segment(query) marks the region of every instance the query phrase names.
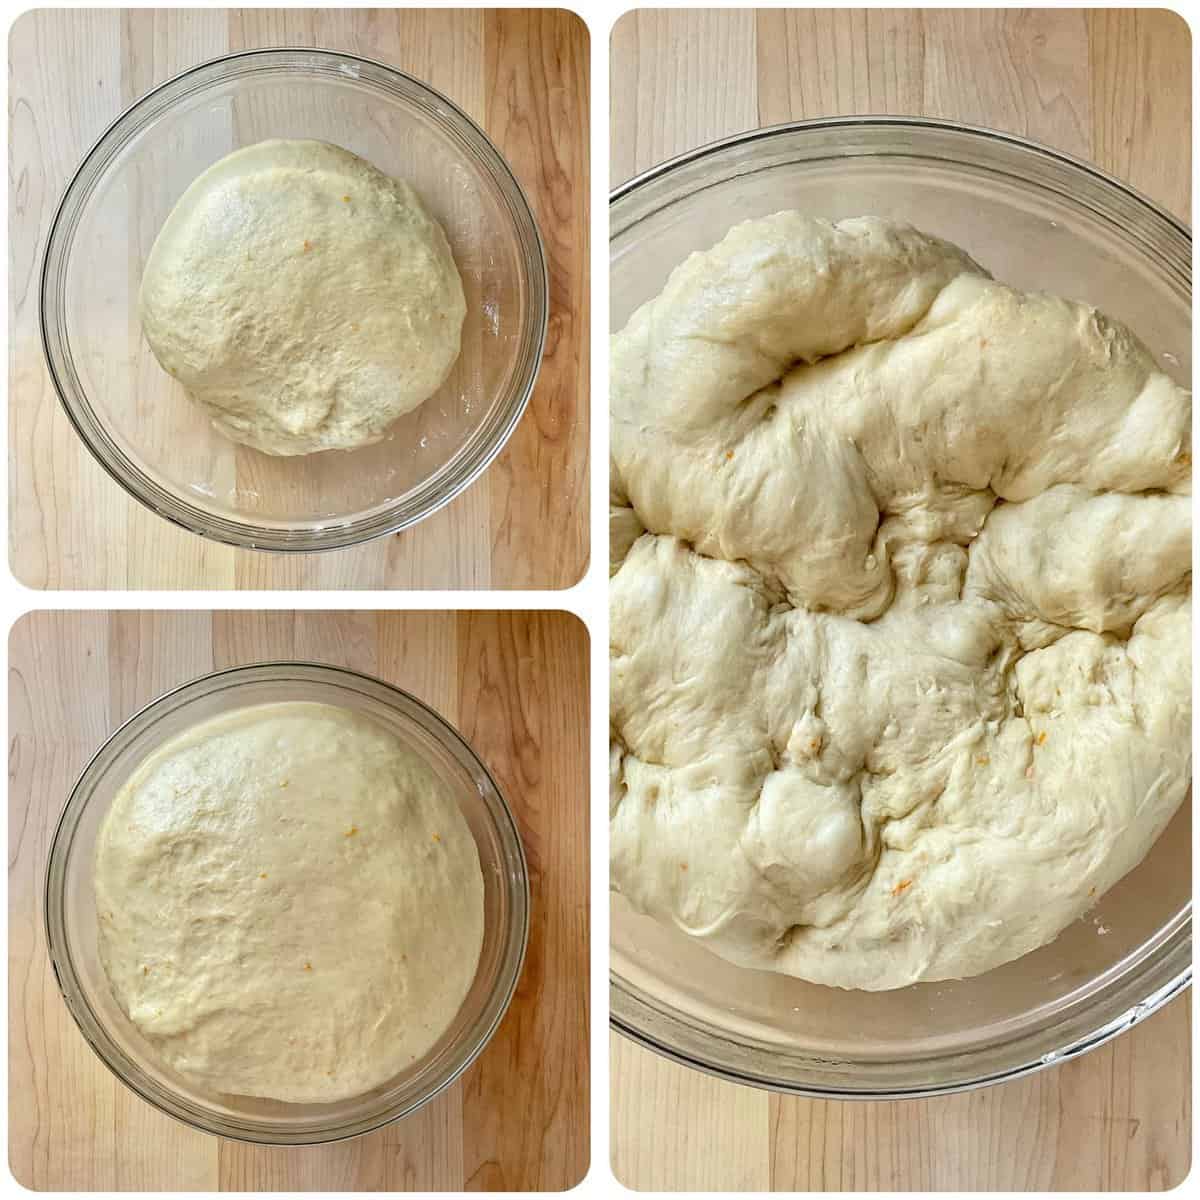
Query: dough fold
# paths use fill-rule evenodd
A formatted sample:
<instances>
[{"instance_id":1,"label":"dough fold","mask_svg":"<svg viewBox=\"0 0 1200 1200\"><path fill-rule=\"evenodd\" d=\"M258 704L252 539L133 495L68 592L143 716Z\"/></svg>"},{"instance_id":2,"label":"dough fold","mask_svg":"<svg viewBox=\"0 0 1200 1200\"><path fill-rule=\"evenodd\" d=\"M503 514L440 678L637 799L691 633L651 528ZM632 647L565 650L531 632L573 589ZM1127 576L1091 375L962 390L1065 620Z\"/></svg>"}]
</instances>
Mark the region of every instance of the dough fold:
<instances>
[{"instance_id":1,"label":"dough fold","mask_svg":"<svg viewBox=\"0 0 1200 1200\"><path fill-rule=\"evenodd\" d=\"M1190 780L1190 400L1129 331L1082 303L1007 288L950 244L874 217L828 223L785 212L736 226L718 246L690 257L612 340L612 884L640 910L678 926L732 961L842 987L883 989L980 973L1047 943L1140 861L1186 795Z\"/></svg>"}]
</instances>

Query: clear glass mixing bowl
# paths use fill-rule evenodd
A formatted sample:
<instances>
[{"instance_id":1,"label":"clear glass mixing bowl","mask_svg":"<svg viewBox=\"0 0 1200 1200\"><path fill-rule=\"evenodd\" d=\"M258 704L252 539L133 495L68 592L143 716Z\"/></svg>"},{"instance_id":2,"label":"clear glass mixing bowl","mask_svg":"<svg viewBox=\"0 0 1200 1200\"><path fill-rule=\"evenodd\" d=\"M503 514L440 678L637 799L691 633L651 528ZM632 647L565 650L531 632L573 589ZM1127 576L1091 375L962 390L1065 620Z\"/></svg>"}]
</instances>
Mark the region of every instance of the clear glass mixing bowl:
<instances>
[{"instance_id":1,"label":"clear glass mixing bowl","mask_svg":"<svg viewBox=\"0 0 1200 1200\"><path fill-rule=\"evenodd\" d=\"M116 481L148 507L189 530L235 545L279 551L309 551L346 546L407 527L440 508L470 484L500 451L524 411L538 372L547 328L548 274L538 229L521 187L485 133L451 101L394 68L347 54L315 49L267 49L229 55L189 70L144 95L101 136L71 180L51 226L41 276L41 333L50 375L68 415L89 450ZM371 447L288 458L271 457L225 439L158 365L141 331L136 302L144 264L165 217L197 175L232 150L268 138L305 138L335 142L412 185L447 233L468 299L461 354L444 386L429 400L393 424L384 440Z\"/></svg>"},{"instance_id":2,"label":"clear glass mixing bowl","mask_svg":"<svg viewBox=\"0 0 1200 1200\"><path fill-rule=\"evenodd\" d=\"M1184 806L1141 865L1050 945L979 977L879 993L837 990L729 965L678 932L633 912L621 896L612 897L610 1010L615 1029L680 1062L742 1083L813 1096L898 1097L953 1091L1010 1078L1078 1054L1123 1031L1182 991L1190 983L1191 807ZM698 149L655 168L617 188L611 200L610 328L621 329L634 309L660 291L670 271L691 252L713 245L737 222L789 208L832 219L867 213L903 220L955 242L1006 283L1087 301L1128 324L1157 356L1164 370L1187 385L1191 367L1190 232L1180 222L1123 184L1084 163L1010 135L917 119L853 118L804 122L755 131Z\"/></svg>"},{"instance_id":3,"label":"clear glass mixing bowl","mask_svg":"<svg viewBox=\"0 0 1200 1200\"><path fill-rule=\"evenodd\" d=\"M429 708L399 689L355 672L318 664L279 662L239 667L204 676L163 695L128 720L101 747L79 777L56 828L47 866L45 908L49 952L61 993L86 1040L120 1080L160 1110L206 1132L257 1143L295 1145L323 1142L359 1135L408 1114L455 1080L482 1051L507 1009L521 971L529 929L529 888L525 858L515 821L489 773L458 733ZM165 1066L116 1002L99 959L93 878L96 835L113 798L138 764L164 742L197 723L233 709L281 701L321 701L362 712L389 729L422 758L457 797L476 842L484 878L485 929L483 946L473 985L452 1024L426 1056L387 1084L354 1098L330 1104L294 1104L212 1092Z\"/></svg>"}]
</instances>

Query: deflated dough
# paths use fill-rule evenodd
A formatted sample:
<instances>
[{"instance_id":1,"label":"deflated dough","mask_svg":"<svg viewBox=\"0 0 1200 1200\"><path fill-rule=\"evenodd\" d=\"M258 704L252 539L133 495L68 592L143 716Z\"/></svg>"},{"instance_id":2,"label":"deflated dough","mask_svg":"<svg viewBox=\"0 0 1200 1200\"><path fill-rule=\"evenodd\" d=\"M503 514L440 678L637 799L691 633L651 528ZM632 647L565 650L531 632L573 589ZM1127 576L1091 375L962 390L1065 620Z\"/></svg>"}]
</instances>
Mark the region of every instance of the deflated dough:
<instances>
[{"instance_id":1,"label":"deflated dough","mask_svg":"<svg viewBox=\"0 0 1200 1200\"><path fill-rule=\"evenodd\" d=\"M385 1083L423 1057L452 1022L473 982L483 939L483 879L474 840L453 797L423 761L386 728L351 710L315 703L278 703L238 710L195 727L168 742L141 764L114 800L98 836L95 871L100 957L119 1004L170 1067L219 1092L311 1103L349 1098Z\"/></svg>"},{"instance_id":2,"label":"deflated dough","mask_svg":"<svg viewBox=\"0 0 1200 1200\"><path fill-rule=\"evenodd\" d=\"M829 223L786 212L736 226L717 247L690 257L612 341L611 882L638 909L675 925L730 961L846 988L881 989L979 974L1048 942L1141 860L1186 795L1190 778L1190 396L1164 375L1132 333L1083 304L1002 286L953 245L875 217Z\"/></svg>"},{"instance_id":3,"label":"deflated dough","mask_svg":"<svg viewBox=\"0 0 1200 1200\"><path fill-rule=\"evenodd\" d=\"M193 181L164 223L146 264L140 295L142 329L158 361L211 416L215 428L230 438L272 455L296 455L330 449L349 449L380 441L388 425L429 398L442 384L459 353L465 305L462 283L442 228L428 215L413 189L342 148L312 140L269 140L241 149L222 159Z\"/></svg>"}]
</instances>

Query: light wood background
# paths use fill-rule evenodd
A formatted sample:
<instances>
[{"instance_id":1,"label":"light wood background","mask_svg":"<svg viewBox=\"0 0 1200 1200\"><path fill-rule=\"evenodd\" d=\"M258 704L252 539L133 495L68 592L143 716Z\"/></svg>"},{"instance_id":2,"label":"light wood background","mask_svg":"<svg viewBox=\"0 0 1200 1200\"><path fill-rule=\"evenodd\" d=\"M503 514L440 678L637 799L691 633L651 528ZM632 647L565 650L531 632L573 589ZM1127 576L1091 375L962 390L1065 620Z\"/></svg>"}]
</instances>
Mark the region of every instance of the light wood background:
<instances>
[{"instance_id":1,"label":"light wood background","mask_svg":"<svg viewBox=\"0 0 1200 1200\"><path fill-rule=\"evenodd\" d=\"M1187 221L1190 213L1190 35L1182 18L1162 10L781 10L636 11L617 22L611 42L611 180L615 184L675 154L735 132L797 118L874 113L937 116L1019 133L1086 158L1129 182ZM1183 998L1118 1040L1082 1059L1014 1083L955 1097L900 1103L814 1102L734 1086L679 1067L614 1035L612 1047L613 1170L628 1187L661 1190L1131 1190L1172 1188L1190 1166L1190 999Z\"/></svg>"},{"instance_id":2,"label":"light wood background","mask_svg":"<svg viewBox=\"0 0 1200 1200\"><path fill-rule=\"evenodd\" d=\"M1190 220L1190 34L1184 19L1166 10L1045 10L845 10L831 9L641 10L618 20L611 41L611 180L614 185L667 158L724 136L788 120L855 114L919 115L979 124L1026 136L1087 159L1127 181L1185 220Z\"/></svg>"},{"instance_id":3,"label":"light wood background","mask_svg":"<svg viewBox=\"0 0 1200 1200\"><path fill-rule=\"evenodd\" d=\"M588 517L588 32L578 17L564 11L372 9L348 10L39 10L20 16L10 36L10 528L12 569L20 581L35 588L562 588L576 583L586 566ZM487 130L526 190L541 228L549 263L551 312L547 343L537 387L520 425L488 471L449 506L412 529L356 548L311 555L277 556L225 547L177 529L131 499L92 459L62 412L44 366L37 326L38 278L48 224L69 178L96 136L140 94L189 66L231 51L274 45L313 45L354 52L400 67L449 95Z\"/></svg>"},{"instance_id":4,"label":"light wood background","mask_svg":"<svg viewBox=\"0 0 1200 1200\"><path fill-rule=\"evenodd\" d=\"M40 1190L215 1190L230 1191L561 1190L578 1183L588 1165L588 635L570 614L39 612L20 619L10 638L9 1161L18 1183ZM495 776L517 817L529 862L532 890L532 935L517 995L492 1042L463 1078L416 1114L370 1135L318 1148L257 1148L192 1131L159 1113L115 1080L79 1034L56 987L42 935L41 890L50 838L69 787L92 753L126 716L168 688L212 669L275 658L313 659L359 669L396 683L436 708L463 733Z\"/></svg>"}]
</instances>

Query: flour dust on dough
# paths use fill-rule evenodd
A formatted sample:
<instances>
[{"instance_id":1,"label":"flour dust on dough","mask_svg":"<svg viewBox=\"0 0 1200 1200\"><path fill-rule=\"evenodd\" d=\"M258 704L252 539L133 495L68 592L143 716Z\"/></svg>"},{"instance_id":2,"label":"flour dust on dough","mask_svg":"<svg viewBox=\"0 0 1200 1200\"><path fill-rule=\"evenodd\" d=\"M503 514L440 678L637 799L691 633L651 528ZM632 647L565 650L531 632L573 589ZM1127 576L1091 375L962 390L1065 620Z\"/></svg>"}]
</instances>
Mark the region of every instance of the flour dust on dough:
<instances>
[{"instance_id":1,"label":"flour dust on dough","mask_svg":"<svg viewBox=\"0 0 1200 1200\"><path fill-rule=\"evenodd\" d=\"M1190 782L1190 400L1129 331L1086 305L1001 285L957 248L903 225L869 217L830 223L784 212L736 226L715 248L690 256L612 341L611 882L638 909L676 926L730 961L840 987L879 990L979 974L1049 942L1142 859L1185 797Z\"/></svg>"},{"instance_id":2,"label":"flour dust on dough","mask_svg":"<svg viewBox=\"0 0 1200 1200\"><path fill-rule=\"evenodd\" d=\"M443 230L427 213L413 189L338 146L310 140L269 140L238 150L217 162L192 183L165 221L148 258L139 295L143 331L158 361L211 416L215 428L231 439L272 455L298 455L330 449L350 449L378 442L393 421L423 403L440 387L458 356L466 305L462 284Z\"/></svg>"},{"instance_id":3,"label":"flour dust on dough","mask_svg":"<svg viewBox=\"0 0 1200 1200\"><path fill-rule=\"evenodd\" d=\"M216 1092L309 1103L336 1102L384 1084L425 1055L451 1024L474 981L484 929L483 881L475 842L453 797L425 763L389 730L352 710L316 703L279 703L241 709L201 724L165 744L140 765L116 797L98 835L95 884L101 960L120 1006L169 1066Z\"/></svg>"}]
</instances>

